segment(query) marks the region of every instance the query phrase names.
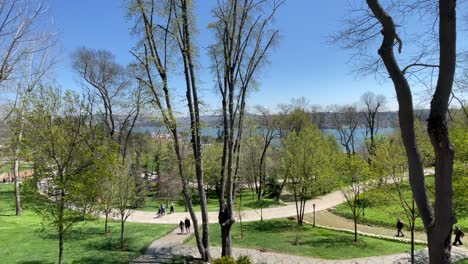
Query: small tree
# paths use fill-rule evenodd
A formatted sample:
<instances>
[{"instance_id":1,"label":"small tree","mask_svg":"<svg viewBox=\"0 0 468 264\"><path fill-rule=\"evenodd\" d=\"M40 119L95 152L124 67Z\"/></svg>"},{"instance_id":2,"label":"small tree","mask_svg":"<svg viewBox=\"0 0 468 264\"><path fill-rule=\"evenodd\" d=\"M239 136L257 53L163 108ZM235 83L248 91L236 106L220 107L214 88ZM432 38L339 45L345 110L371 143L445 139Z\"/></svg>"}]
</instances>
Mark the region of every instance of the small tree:
<instances>
[{"instance_id":1,"label":"small tree","mask_svg":"<svg viewBox=\"0 0 468 264\"><path fill-rule=\"evenodd\" d=\"M35 202L40 203L36 208L39 214L57 229L59 242L59 252L58 263L62 264L63 260L65 234L75 223L82 220L86 212L82 206L85 200L93 200L95 193L91 188L82 188L82 182L90 182L98 176L95 170L99 163L106 161L107 152L94 153L86 141L90 135L90 129L86 125L86 114L78 96L68 91L62 96L59 89L48 88L42 88L31 98L32 110L25 118L25 141L34 163L33 187L36 191L32 193Z\"/></svg>"},{"instance_id":2,"label":"small tree","mask_svg":"<svg viewBox=\"0 0 468 264\"><path fill-rule=\"evenodd\" d=\"M407 179L408 166L405 157L404 147L401 141L401 135L398 133L395 134L383 139L375 149L374 155L372 156L373 166L381 172L381 176L391 178L397 193L397 198L409 224L411 235L411 263L414 263L414 231L416 218L418 217L417 210L415 207L414 200L412 197L408 199L403 192L403 187L404 183Z\"/></svg>"},{"instance_id":3,"label":"small tree","mask_svg":"<svg viewBox=\"0 0 468 264\"><path fill-rule=\"evenodd\" d=\"M338 140L340 144L344 147L348 155L355 154L356 152L355 148L356 146L355 138L357 129L359 125L359 114L355 105L347 105L345 106L332 106L329 113L330 119L333 127L338 133Z\"/></svg>"},{"instance_id":4,"label":"small tree","mask_svg":"<svg viewBox=\"0 0 468 264\"><path fill-rule=\"evenodd\" d=\"M289 182L288 185L294 196L296 207L296 211L298 226L302 225L305 212L305 207L307 200L315 197L329 190L333 173L333 161L339 151L326 136L316 127L307 127L298 133L294 132L289 134L283 143L284 152L283 157L283 166L287 168Z\"/></svg>"},{"instance_id":5,"label":"small tree","mask_svg":"<svg viewBox=\"0 0 468 264\"><path fill-rule=\"evenodd\" d=\"M357 224L359 219L362 215L364 209L362 197L362 194L371 183L370 178L371 173L367 162L363 158L358 155L341 155L339 162L338 169L341 180L342 187L341 191L346 200L346 202L352 213L354 225L354 242L357 243Z\"/></svg>"}]
</instances>

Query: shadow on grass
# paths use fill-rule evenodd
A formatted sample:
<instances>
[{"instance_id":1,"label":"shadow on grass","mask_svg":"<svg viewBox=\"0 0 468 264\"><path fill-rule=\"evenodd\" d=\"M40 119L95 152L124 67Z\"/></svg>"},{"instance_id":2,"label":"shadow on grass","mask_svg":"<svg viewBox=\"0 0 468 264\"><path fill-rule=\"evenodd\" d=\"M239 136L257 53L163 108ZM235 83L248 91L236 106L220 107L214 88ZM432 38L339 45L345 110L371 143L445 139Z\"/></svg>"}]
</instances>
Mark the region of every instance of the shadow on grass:
<instances>
[{"instance_id":1,"label":"shadow on grass","mask_svg":"<svg viewBox=\"0 0 468 264\"><path fill-rule=\"evenodd\" d=\"M332 237L323 237L316 239L307 239L309 240L303 239L303 241L299 244L302 245L308 245L313 247L326 248L334 248L349 247L366 248L368 244L364 241L360 240L359 239L357 243L354 242L352 238L344 236L334 236Z\"/></svg>"},{"instance_id":2,"label":"shadow on grass","mask_svg":"<svg viewBox=\"0 0 468 264\"><path fill-rule=\"evenodd\" d=\"M123 249L120 249L120 238L116 238L108 237L107 238L103 238L98 240L88 242L85 247L90 250L106 251L123 252L140 253L144 253L146 249L145 247L137 249L132 247L127 247ZM137 243L135 238L125 238L124 244L127 245L133 245Z\"/></svg>"},{"instance_id":3,"label":"shadow on grass","mask_svg":"<svg viewBox=\"0 0 468 264\"><path fill-rule=\"evenodd\" d=\"M68 231L66 232L65 237L66 240L72 240L76 241L89 239L90 237L98 235L100 236L104 236L103 228L99 227L85 226L83 227L73 227ZM45 227L38 229L38 235L43 239L45 239L58 240L59 236L55 228L54 227L44 228Z\"/></svg>"},{"instance_id":4,"label":"shadow on grass","mask_svg":"<svg viewBox=\"0 0 468 264\"><path fill-rule=\"evenodd\" d=\"M268 220L270 221L265 221L251 222L247 227L246 225L247 230L250 230L258 232L280 233L284 232L289 231L291 230L292 226L296 224L295 222L288 222L276 220Z\"/></svg>"},{"instance_id":5,"label":"shadow on grass","mask_svg":"<svg viewBox=\"0 0 468 264\"><path fill-rule=\"evenodd\" d=\"M260 205L260 201L256 200L252 200L252 201L243 202L243 207L252 208L253 208L257 209L261 207ZM281 204L272 200L263 200L263 207L264 209L269 207L278 206Z\"/></svg>"},{"instance_id":6,"label":"shadow on grass","mask_svg":"<svg viewBox=\"0 0 468 264\"><path fill-rule=\"evenodd\" d=\"M25 261L19 262L17 263L24 264L53 264L54 262L41 261L37 260L28 260L30 261Z\"/></svg>"},{"instance_id":7,"label":"shadow on grass","mask_svg":"<svg viewBox=\"0 0 468 264\"><path fill-rule=\"evenodd\" d=\"M76 260L71 263L76 264L97 264L95 263L106 264L124 263L128 263L128 260L124 259L108 258L107 258L100 256L93 256L89 257L84 257L80 259Z\"/></svg>"}]
</instances>

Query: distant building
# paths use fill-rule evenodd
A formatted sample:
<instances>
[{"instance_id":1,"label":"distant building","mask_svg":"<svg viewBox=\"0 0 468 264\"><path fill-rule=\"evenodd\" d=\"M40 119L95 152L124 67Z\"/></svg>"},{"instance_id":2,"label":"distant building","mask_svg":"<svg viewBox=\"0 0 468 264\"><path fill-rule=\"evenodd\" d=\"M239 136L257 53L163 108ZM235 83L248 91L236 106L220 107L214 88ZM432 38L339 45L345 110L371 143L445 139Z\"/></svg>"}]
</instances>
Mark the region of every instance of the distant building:
<instances>
[{"instance_id":1,"label":"distant building","mask_svg":"<svg viewBox=\"0 0 468 264\"><path fill-rule=\"evenodd\" d=\"M0 182L13 182L14 180L13 172L11 171L9 172L7 172L0 175ZM33 174L33 170L23 170L25 171L20 171L19 174L20 180L31 177Z\"/></svg>"}]
</instances>

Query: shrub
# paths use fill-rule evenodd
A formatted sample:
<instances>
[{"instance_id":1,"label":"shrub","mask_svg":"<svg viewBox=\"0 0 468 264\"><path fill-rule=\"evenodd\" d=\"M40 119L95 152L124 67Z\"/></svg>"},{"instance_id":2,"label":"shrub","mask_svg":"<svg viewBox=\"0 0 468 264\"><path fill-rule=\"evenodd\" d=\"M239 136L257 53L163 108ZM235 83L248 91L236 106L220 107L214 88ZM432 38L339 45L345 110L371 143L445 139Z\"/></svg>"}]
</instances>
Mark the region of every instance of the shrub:
<instances>
[{"instance_id":1,"label":"shrub","mask_svg":"<svg viewBox=\"0 0 468 264\"><path fill-rule=\"evenodd\" d=\"M213 264L236 264L235 260L233 258L226 256L219 258L215 260L214 260Z\"/></svg>"},{"instance_id":2,"label":"shrub","mask_svg":"<svg viewBox=\"0 0 468 264\"><path fill-rule=\"evenodd\" d=\"M236 262L238 264L253 264L253 263L250 258L251 257L245 256L239 256Z\"/></svg>"}]
</instances>

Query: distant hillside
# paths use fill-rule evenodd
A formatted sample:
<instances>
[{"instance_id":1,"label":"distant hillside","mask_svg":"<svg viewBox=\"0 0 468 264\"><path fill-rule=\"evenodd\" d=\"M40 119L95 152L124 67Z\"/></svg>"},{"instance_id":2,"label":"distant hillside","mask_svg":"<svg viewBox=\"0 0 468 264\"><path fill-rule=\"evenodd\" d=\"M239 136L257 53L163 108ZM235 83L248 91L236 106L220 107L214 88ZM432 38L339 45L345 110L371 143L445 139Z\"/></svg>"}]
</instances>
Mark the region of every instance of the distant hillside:
<instances>
[{"instance_id":1,"label":"distant hillside","mask_svg":"<svg viewBox=\"0 0 468 264\"><path fill-rule=\"evenodd\" d=\"M398 111L386 111L380 113L380 123L379 127L389 127L389 128L398 126ZM222 126L222 115L204 115L200 117L204 127L218 127ZM160 122L150 120L155 118L143 117L137 122L137 127L158 127L165 126ZM332 128L332 124L328 117L329 113L327 112L319 112L319 119L324 120L323 128ZM427 119L429 115L429 109L421 109L419 110L415 110L415 116L423 121ZM187 116L182 118L178 118L178 124L182 127L189 127L190 123L190 120ZM359 120L360 126L365 126L365 118L361 115ZM247 117L255 119L261 116L249 113L248 112Z\"/></svg>"}]
</instances>

